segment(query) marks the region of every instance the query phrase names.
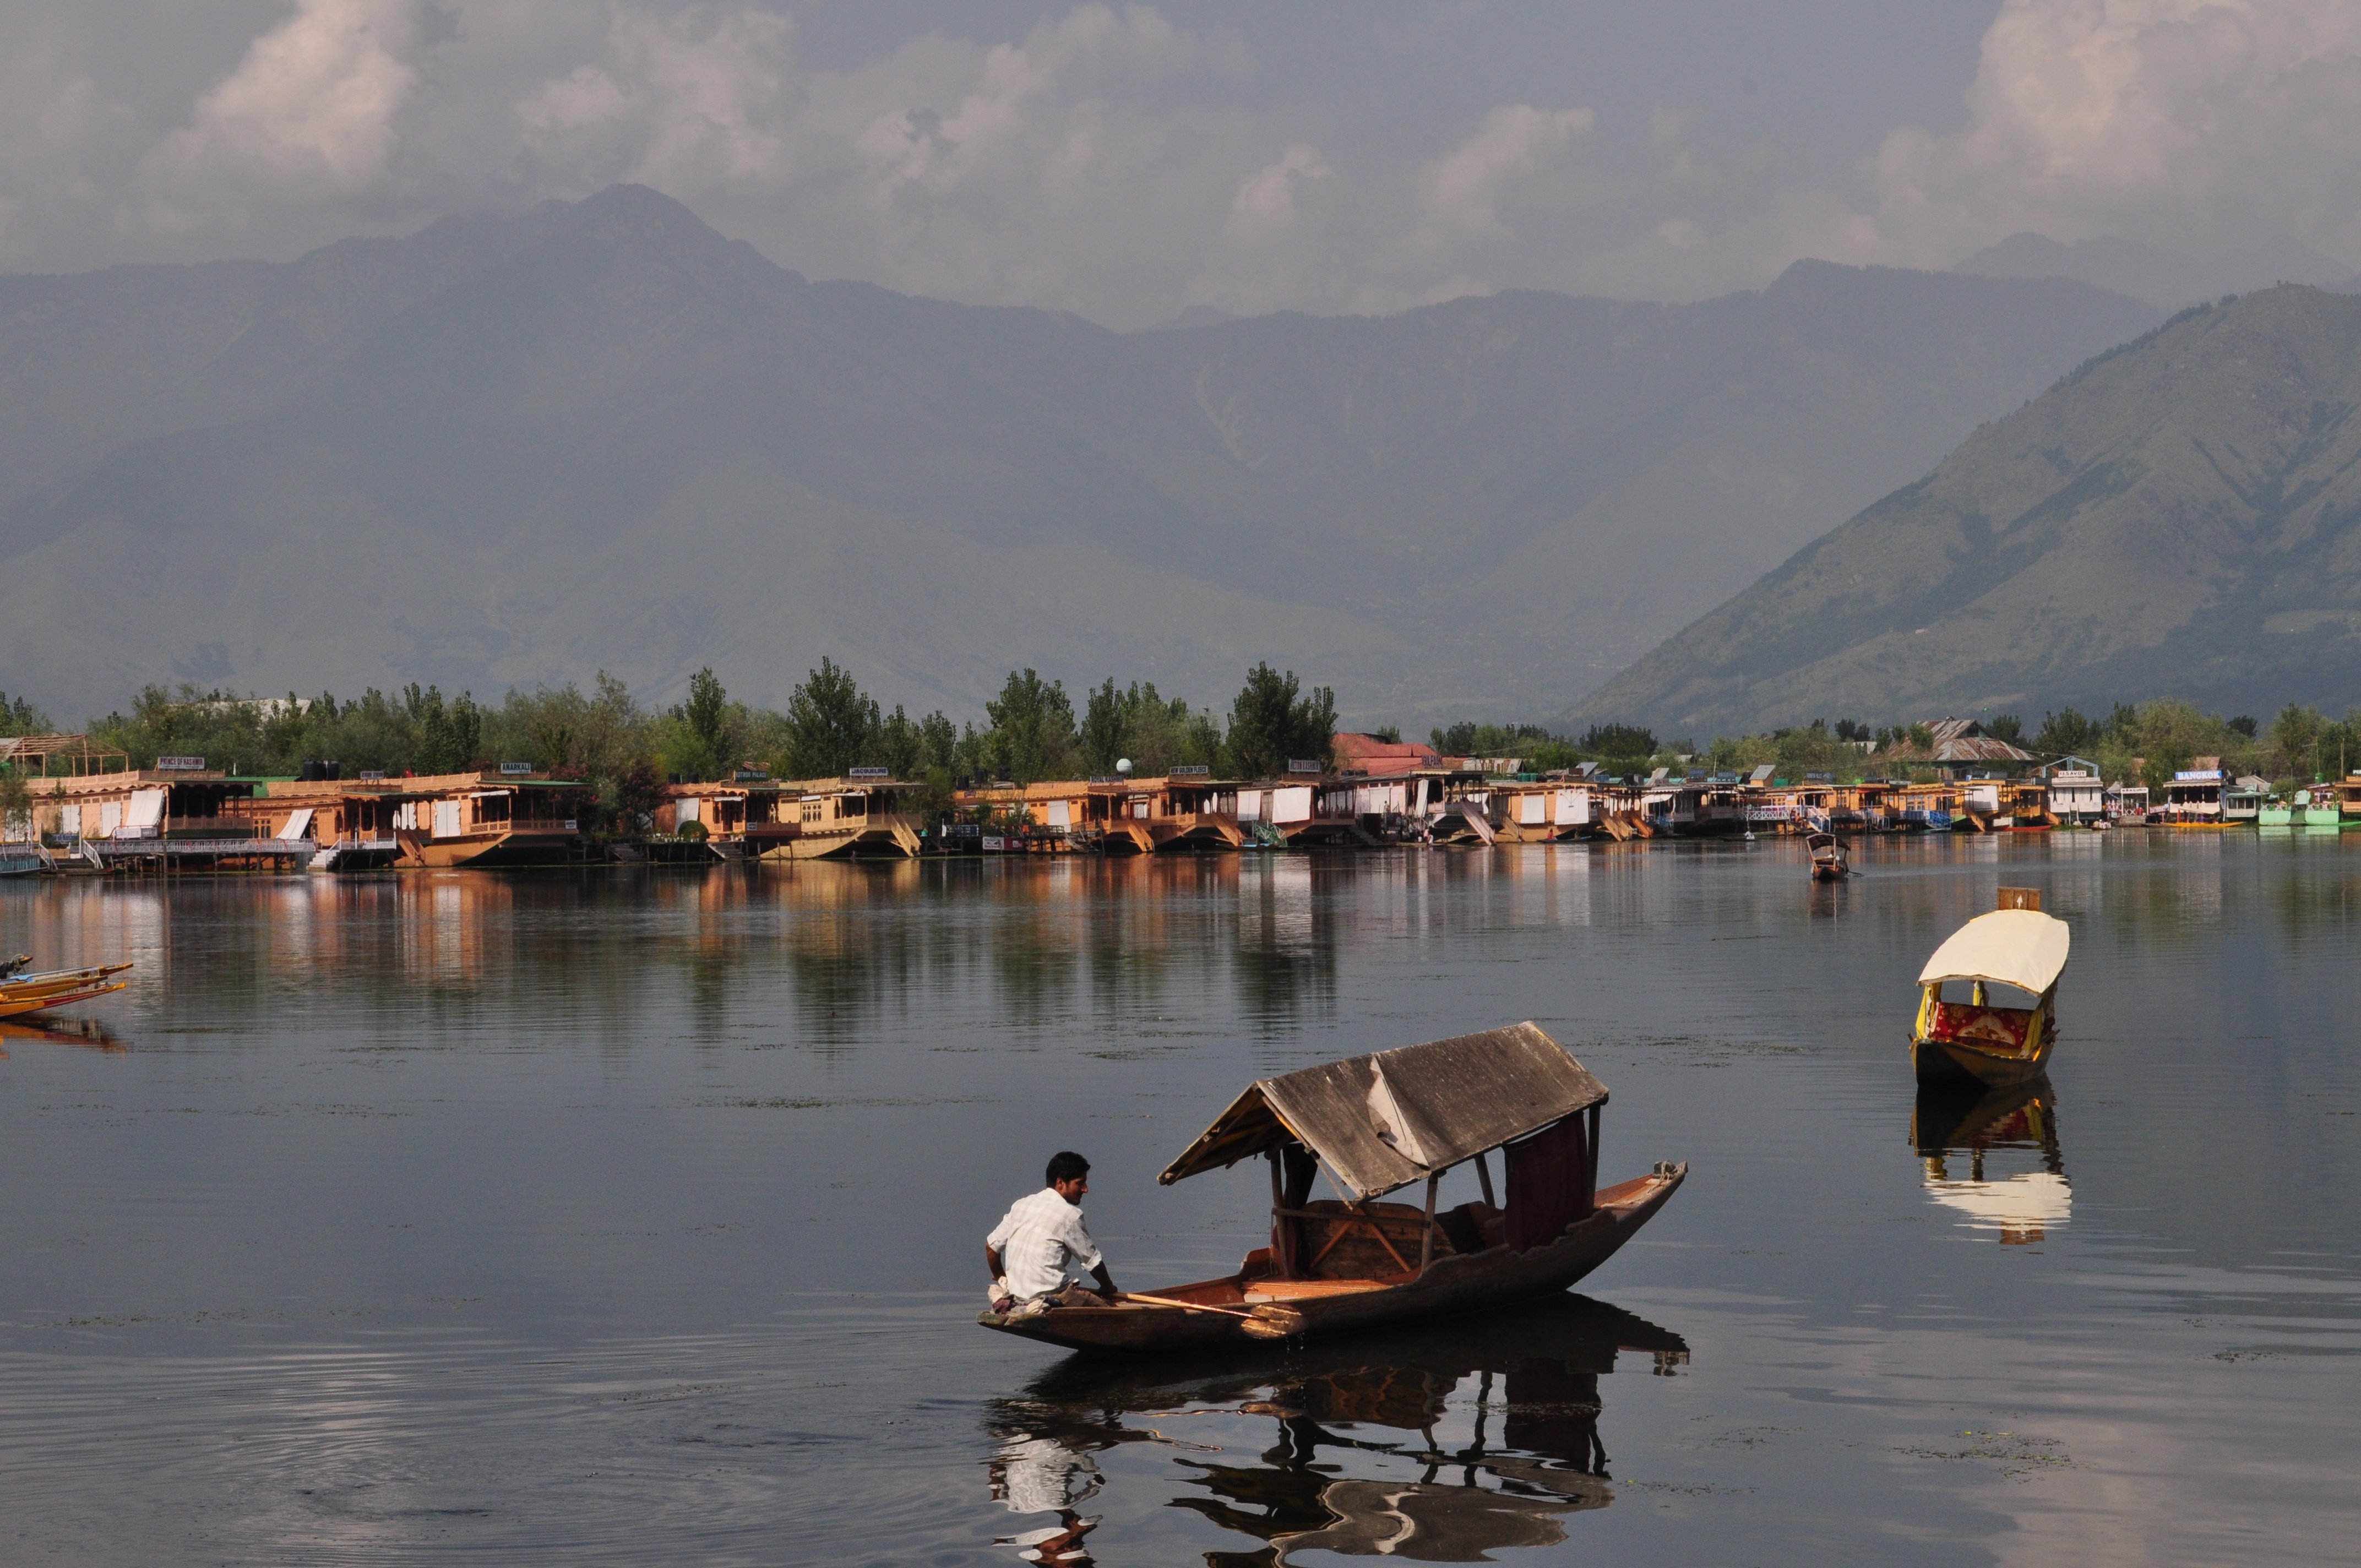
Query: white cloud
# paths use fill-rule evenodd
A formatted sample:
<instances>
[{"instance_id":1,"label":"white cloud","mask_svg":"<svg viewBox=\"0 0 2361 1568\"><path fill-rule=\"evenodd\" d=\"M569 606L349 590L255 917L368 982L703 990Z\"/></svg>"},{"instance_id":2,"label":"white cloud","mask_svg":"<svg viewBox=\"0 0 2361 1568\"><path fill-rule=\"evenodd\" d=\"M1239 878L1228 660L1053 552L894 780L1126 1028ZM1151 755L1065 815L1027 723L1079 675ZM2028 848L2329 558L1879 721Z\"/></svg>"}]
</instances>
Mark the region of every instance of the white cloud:
<instances>
[{"instance_id":1,"label":"white cloud","mask_svg":"<svg viewBox=\"0 0 2361 1568\"><path fill-rule=\"evenodd\" d=\"M264 185L281 200L347 193L366 189L385 175L399 133L396 121L419 85L419 71L408 57L419 38L414 0L299 0L294 15L254 41L235 71L199 99L189 124L164 139L151 159L151 175L161 187L186 186L225 174L239 184Z\"/></svg>"},{"instance_id":2,"label":"white cloud","mask_svg":"<svg viewBox=\"0 0 2361 1568\"><path fill-rule=\"evenodd\" d=\"M1301 143L1290 146L1279 159L1263 167L1239 183L1224 226L1224 238L1235 247L1260 247L1293 234L1309 196L1309 189L1319 181L1334 181L1334 172L1317 148Z\"/></svg>"},{"instance_id":3,"label":"white cloud","mask_svg":"<svg viewBox=\"0 0 2361 1568\"><path fill-rule=\"evenodd\" d=\"M1418 243L1432 249L1466 237L1506 239L1508 231L1499 217L1499 205L1508 191L1544 172L1593 127L1594 115L1587 107L1545 112L1522 104L1491 109L1477 132L1446 155L1422 166L1415 180L1419 214Z\"/></svg>"},{"instance_id":4,"label":"white cloud","mask_svg":"<svg viewBox=\"0 0 2361 1568\"><path fill-rule=\"evenodd\" d=\"M2007 0L1982 42L1979 70L1967 95L1968 125L1949 137L1901 128L1885 137L1870 170L1881 229L1899 258L1938 262L2015 231L2032 228L2067 238L2193 224L2224 241L2250 225L2356 236L2356 162L2361 162L2361 6L2351 0Z\"/></svg>"}]
</instances>

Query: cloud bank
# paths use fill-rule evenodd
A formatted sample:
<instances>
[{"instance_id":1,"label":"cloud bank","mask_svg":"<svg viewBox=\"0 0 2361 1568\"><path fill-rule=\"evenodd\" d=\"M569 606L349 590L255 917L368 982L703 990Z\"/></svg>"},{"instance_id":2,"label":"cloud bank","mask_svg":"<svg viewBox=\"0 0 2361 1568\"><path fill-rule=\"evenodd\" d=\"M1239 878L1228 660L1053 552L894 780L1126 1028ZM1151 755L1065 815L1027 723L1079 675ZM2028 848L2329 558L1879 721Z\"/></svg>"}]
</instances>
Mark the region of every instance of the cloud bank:
<instances>
[{"instance_id":1,"label":"cloud bank","mask_svg":"<svg viewBox=\"0 0 2361 1568\"><path fill-rule=\"evenodd\" d=\"M1193 27L1187 10L1083 3L1001 37L961 38L965 12L861 51L811 48L793 11L749 0L104 0L78 9L0 0L0 267L19 269L244 254L287 255L351 232L401 229L476 203L577 197L619 180L653 184L796 269L969 301L1064 306L1119 325L1140 325L1196 303L1233 310L1385 310L1458 292L1521 285L1680 298L1760 284L1797 256L1937 267L2023 228L2072 239L2112 234L2202 249L2279 231L2361 260L2361 8L2345 0L2004 0L1983 35L1964 98L1810 158L1794 128L1668 90L1644 102L1571 70L1494 84L1469 65L1422 118L1404 119L1351 80L1310 83L1308 46L1278 28ZM1521 26L1455 9L1421 21L1414 48L1443 61L1473 25ZM1332 26L1398 42L1400 25L1340 9Z\"/></svg>"}]
</instances>

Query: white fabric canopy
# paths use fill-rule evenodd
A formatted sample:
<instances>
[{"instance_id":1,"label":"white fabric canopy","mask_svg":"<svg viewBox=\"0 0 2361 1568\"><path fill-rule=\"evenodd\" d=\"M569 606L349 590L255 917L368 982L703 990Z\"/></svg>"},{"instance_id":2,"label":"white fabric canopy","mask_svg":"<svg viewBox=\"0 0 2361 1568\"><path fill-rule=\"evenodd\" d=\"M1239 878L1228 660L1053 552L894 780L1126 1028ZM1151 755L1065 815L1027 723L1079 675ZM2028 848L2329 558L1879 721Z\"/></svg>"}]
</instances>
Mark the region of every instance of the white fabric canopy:
<instances>
[{"instance_id":1,"label":"white fabric canopy","mask_svg":"<svg viewBox=\"0 0 2361 1568\"><path fill-rule=\"evenodd\" d=\"M1999 910L1975 917L1952 935L1927 961L1917 981L1923 986L1950 980L1976 980L2009 985L2037 994L2047 991L2066 966L2071 933L2065 922L2033 910Z\"/></svg>"}]
</instances>

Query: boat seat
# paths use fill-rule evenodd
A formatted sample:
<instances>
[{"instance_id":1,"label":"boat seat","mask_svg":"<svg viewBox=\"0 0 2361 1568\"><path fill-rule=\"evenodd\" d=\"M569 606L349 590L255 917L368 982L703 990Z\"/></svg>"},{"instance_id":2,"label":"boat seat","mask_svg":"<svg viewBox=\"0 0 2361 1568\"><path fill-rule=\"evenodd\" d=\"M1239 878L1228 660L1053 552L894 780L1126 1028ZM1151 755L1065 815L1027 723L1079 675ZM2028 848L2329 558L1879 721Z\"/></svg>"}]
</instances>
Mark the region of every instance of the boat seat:
<instances>
[{"instance_id":1,"label":"boat seat","mask_svg":"<svg viewBox=\"0 0 2361 1568\"><path fill-rule=\"evenodd\" d=\"M2023 1052L2032 1013L2026 1011L1938 1002L1930 1024L1930 1037L1937 1040L1954 1040Z\"/></svg>"},{"instance_id":2,"label":"boat seat","mask_svg":"<svg viewBox=\"0 0 2361 1568\"><path fill-rule=\"evenodd\" d=\"M1506 1215L1479 1201L1473 1201L1437 1213L1437 1223L1455 1252L1466 1255L1506 1244Z\"/></svg>"},{"instance_id":3,"label":"boat seat","mask_svg":"<svg viewBox=\"0 0 2361 1568\"><path fill-rule=\"evenodd\" d=\"M1388 1288L1400 1280L1354 1279L1305 1279L1301 1280L1265 1280L1256 1282L1246 1288L1244 1299L1248 1303L1296 1300L1359 1293Z\"/></svg>"}]
</instances>

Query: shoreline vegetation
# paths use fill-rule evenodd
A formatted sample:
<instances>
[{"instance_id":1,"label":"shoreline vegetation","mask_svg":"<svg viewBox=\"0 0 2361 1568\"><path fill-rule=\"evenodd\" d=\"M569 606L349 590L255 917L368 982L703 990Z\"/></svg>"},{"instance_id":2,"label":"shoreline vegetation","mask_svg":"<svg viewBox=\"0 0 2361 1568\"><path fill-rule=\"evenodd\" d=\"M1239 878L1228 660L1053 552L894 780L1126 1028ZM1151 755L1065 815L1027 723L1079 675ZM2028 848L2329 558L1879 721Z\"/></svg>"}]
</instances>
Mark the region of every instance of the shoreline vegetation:
<instances>
[{"instance_id":1,"label":"shoreline vegetation","mask_svg":"<svg viewBox=\"0 0 2361 1568\"><path fill-rule=\"evenodd\" d=\"M496 706L414 683L390 695L371 687L357 699L264 697L151 684L128 707L86 723L88 736L148 768L159 755L202 755L228 773L291 777L311 759L335 758L346 769L437 774L512 762L591 785L593 831L653 813L666 784L728 778L742 768L785 779L841 776L862 765L925 784L935 806L965 784L1107 776L1126 759L1145 777L1191 765L1231 779L1278 776L1298 759L1331 762L1337 726L1333 692L1258 663L1224 715L1159 693L1154 683L1105 681L1077 695L1030 669L1011 672L982 724L885 709L826 656L778 710L733 700L709 668L697 672L684 702L653 708L602 670L586 693L574 683L510 690ZM2096 763L2102 778L2159 788L2196 761L2290 787L2340 778L2361 762L2361 707L2339 720L2290 702L2266 725L2246 715L2224 718L2176 698L2158 698L2094 718L2070 708L2046 714L2037 730L2007 713L1981 720L1982 732L2049 762L2071 756ZM1659 767L1740 773L1769 763L1784 775L1927 782L1937 777L1928 720L1871 726L1847 718L1698 743L1622 723L1595 724L1578 737L1529 723L1458 722L1429 732L1436 754L1510 763L1515 771L1546 773L1592 762L1610 775L1644 775ZM59 728L37 705L0 691L0 735L40 734ZM0 805L16 805L26 785L0 765ZM1373 732L1400 742L1398 729Z\"/></svg>"}]
</instances>

